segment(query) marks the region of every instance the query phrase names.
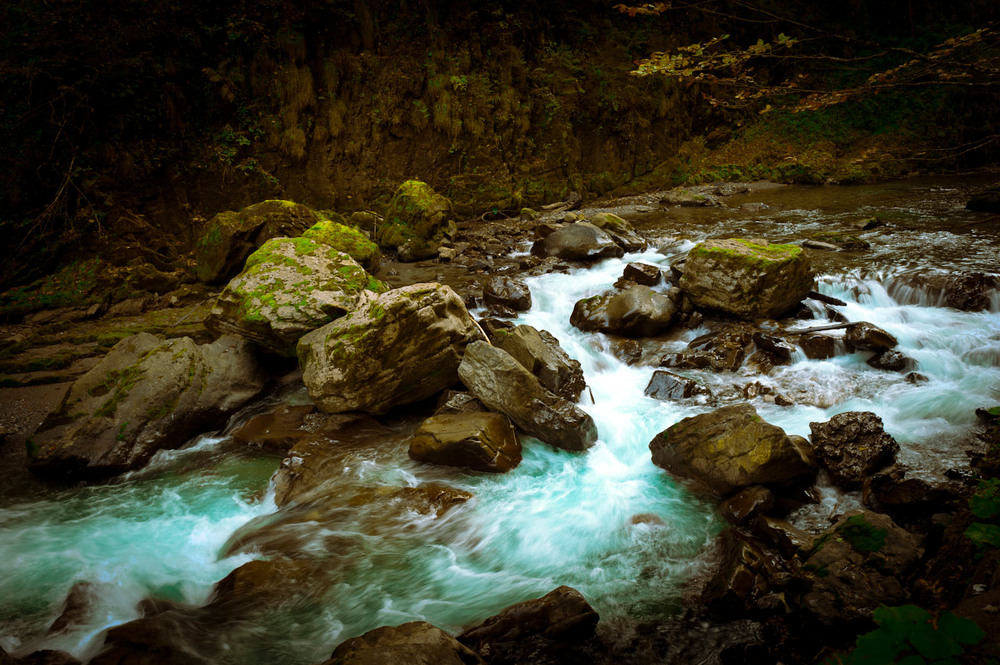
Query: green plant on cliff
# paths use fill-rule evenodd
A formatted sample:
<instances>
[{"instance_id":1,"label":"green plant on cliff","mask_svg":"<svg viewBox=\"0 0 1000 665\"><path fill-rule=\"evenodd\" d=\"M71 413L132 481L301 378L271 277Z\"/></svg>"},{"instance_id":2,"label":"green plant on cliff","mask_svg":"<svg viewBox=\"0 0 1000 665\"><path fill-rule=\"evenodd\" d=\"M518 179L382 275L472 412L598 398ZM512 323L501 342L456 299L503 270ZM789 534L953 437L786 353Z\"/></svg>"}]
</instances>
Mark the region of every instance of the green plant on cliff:
<instances>
[{"instance_id":1,"label":"green plant on cliff","mask_svg":"<svg viewBox=\"0 0 1000 665\"><path fill-rule=\"evenodd\" d=\"M915 605L905 605L894 607L881 606L873 612L878 629L858 637L855 649L844 657L826 661L826 665L887 665L892 663L902 665L957 665L967 661L963 658L969 648L980 643L986 635L975 622L946 611L935 615Z\"/></svg>"}]
</instances>

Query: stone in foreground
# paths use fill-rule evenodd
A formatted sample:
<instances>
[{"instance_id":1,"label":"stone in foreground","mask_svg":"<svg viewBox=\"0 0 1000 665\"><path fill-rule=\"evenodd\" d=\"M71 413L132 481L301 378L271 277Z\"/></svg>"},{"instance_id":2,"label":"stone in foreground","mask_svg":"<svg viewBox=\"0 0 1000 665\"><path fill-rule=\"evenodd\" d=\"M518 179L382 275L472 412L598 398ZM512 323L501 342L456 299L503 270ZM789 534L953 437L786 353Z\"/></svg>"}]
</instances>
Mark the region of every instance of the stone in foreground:
<instances>
[{"instance_id":1,"label":"stone in foreground","mask_svg":"<svg viewBox=\"0 0 1000 665\"><path fill-rule=\"evenodd\" d=\"M507 415L520 430L555 447L573 451L582 451L593 445L597 438L597 429L591 417L573 404L542 387L538 379L508 353L485 342L472 342L467 348L457 373L471 393L490 409Z\"/></svg>"},{"instance_id":2,"label":"stone in foreground","mask_svg":"<svg viewBox=\"0 0 1000 665\"><path fill-rule=\"evenodd\" d=\"M443 631L424 621L416 621L393 627L381 627L344 642L337 647L329 659L321 665L486 665L484 661L474 652Z\"/></svg>"},{"instance_id":3,"label":"stone in foreground","mask_svg":"<svg viewBox=\"0 0 1000 665\"><path fill-rule=\"evenodd\" d=\"M38 474L73 480L100 479L144 466L157 450L178 448L196 434L221 427L225 419L262 390L265 380L245 340L228 336L210 344L199 346L189 338L165 340L144 332L120 341L102 361L72 385L58 410L49 415L29 442L30 468Z\"/></svg>"},{"instance_id":4,"label":"stone in foreground","mask_svg":"<svg viewBox=\"0 0 1000 665\"><path fill-rule=\"evenodd\" d=\"M881 418L872 412L846 412L834 416L830 421L823 423L810 423L812 441L817 459L821 465L828 470L834 483L846 489L858 489L870 475L893 462L900 447L892 436L884 431Z\"/></svg>"},{"instance_id":5,"label":"stone in foreground","mask_svg":"<svg viewBox=\"0 0 1000 665\"><path fill-rule=\"evenodd\" d=\"M297 342L301 336L355 309L385 288L349 256L327 245L305 238L276 238L269 241L247 259L245 269L225 287L205 321L205 326L218 334L234 334L244 337L268 351L288 357L294 357Z\"/></svg>"},{"instance_id":6,"label":"stone in foreground","mask_svg":"<svg viewBox=\"0 0 1000 665\"><path fill-rule=\"evenodd\" d=\"M814 275L807 256L799 247L792 245L759 244L746 239L723 239L701 242L688 253L680 283L680 287L698 307L716 310L744 318L775 318L785 313L807 296L814 283Z\"/></svg>"},{"instance_id":7,"label":"stone in foreground","mask_svg":"<svg viewBox=\"0 0 1000 665\"><path fill-rule=\"evenodd\" d=\"M412 459L435 464L468 468L478 471L501 473L514 469L521 461L521 445L508 418L502 414L490 412L462 413L436 415L424 421L409 441L409 454Z\"/></svg>"},{"instance_id":8,"label":"stone in foreground","mask_svg":"<svg viewBox=\"0 0 1000 665\"><path fill-rule=\"evenodd\" d=\"M298 359L310 396L320 409L329 413L353 411L381 414L393 407L418 401L430 397L458 381L458 367L467 343L485 339L459 296L449 287L434 283L407 286L384 293L357 310L302 337L298 344Z\"/></svg>"},{"instance_id":9,"label":"stone in foreground","mask_svg":"<svg viewBox=\"0 0 1000 665\"><path fill-rule=\"evenodd\" d=\"M726 496L751 485L781 484L795 480L814 471L809 452L800 441L787 436L783 430L762 420L752 405L744 403L724 407L712 412L686 418L657 435L649 444L654 464L676 475L696 480L720 496Z\"/></svg>"}]
</instances>

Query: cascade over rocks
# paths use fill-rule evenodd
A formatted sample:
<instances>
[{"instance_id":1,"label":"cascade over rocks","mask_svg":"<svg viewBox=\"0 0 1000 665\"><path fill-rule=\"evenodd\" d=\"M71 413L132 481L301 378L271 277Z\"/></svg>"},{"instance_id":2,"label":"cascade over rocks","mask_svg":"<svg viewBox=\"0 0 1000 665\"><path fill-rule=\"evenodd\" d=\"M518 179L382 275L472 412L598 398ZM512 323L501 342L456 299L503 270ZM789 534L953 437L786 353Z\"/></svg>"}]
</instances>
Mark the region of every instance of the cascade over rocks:
<instances>
[{"instance_id":1,"label":"cascade over rocks","mask_svg":"<svg viewBox=\"0 0 1000 665\"><path fill-rule=\"evenodd\" d=\"M514 469L521 461L521 445L508 418L502 414L490 412L471 412L464 413L436 415L424 421L409 441L409 456L414 460L436 464L469 468L478 471L501 473Z\"/></svg>"},{"instance_id":2,"label":"cascade over rocks","mask_svg":"<svg viewBox=\"0 0 1000 665\"><path fill-rule=\"evenodd\" d=\"M624 255L624 251L607 232L589 223L579 222L566 225L553 231L533 244L531 254L537 256L553 256L564 260L592 262L609 258L617 258Z\"/></svg>"},{"instance_id":3,"label":"cascade over rocks","mask_svg":"<svg viewBox=\"0 0 1000 665\"><path fill-rule=\"evenodd\" d=\"M812 442L817 459L821 466L828 470L834 483L846 489L857 489L873 473L893 462L900 447L892 436L884 431L881 418L871 412L847 412L836 415L825 423L810 423Z\"/></svg>"},{"instance_id":4,"label":"cascade over rocks","mask_svg":"<svg viewBox=\"0 0 1000 665\"><path fill-rule=\"evenodd\" d=\"M593 445L599 435L591 417L573 404L542 387L539 380L506 351L483 342L473 342L466 347L465 354L457 373L471 393L490 409L507 415L521 431L551 445L571 451L582 451Z\"/></svg>"},{"instance_id":5,"label":"cascade over rocks","mask_svg":"<svg viewBox=\"0 0 1000 665\"><path fill-rule=\"evenodd\" d=\"M801 248L793 245L762 245L750 240L736 239L707 240L694 247L687 255L679 285L697 307L717 310L743 318L773 318L782 315L806 297L814 285L814 275L808 258Z\"/></svg>"},{"instance_id":6,"label":"cascade over rocks","mask_svg":"<svg viewBox=\"0 0 1000 665\"><path fill-rule=\"evenodd\" d=\"M520 325L509 331L501 330L495 331L492 336L493 344L513 356L520 364L537 377L542 386L557 395L571 402L578 401L586 385L581 365L564 351L555 337L545 330L539 330L527 325Z\"/></svg>"},{"instance_id":7,"label":"cascade over rocks","mask_svg":"<svg viewBox=\"0 0 1000 665\"><path fill-rule=\"evenodd\" d=\"M518 603L464 630L456 639L491 660L500 653L517 651L517 643L522 643L537 637L549 640L577 642L592 636L600 617L580 592L568 586L561 586L542 597Z\"/></svg>"},{"instance_id":8,"label":"cascade over rocks","mask_svg":"<svg viewBox=\"0 0 1000 665\"><path fill-rule=\"evenodd\" d=\"M383 224L377 228L375 239L381 247L399 251L401 260L416 261L432 258L437 255L438 249L443 241L453 238L457 231L452 202L424 182L409 179L401 184L389 202Z\"/></svg>"},{"instance_id":9,"label":"cascade over rocks","mask_svg":"<svg viewBox=\"0 0 1000 665\"><path fill-rule=\"evenodd\" d=\"M684 419L657 435L649 444L654 464L676 475L697 481L719 496L726 496L747 486L786 483L813 472L814 468L810 453L801 441L787 436L782 429L761 420L752 404L740 403Z\"/></svg>"},{"instance_id":10,"label":"cascade over rocks","mask_svg":"<svg viewBox=\"0 0 1000 665\"><path fill-rule=\"evenodd\" d=\"M298 344L298 359L310 396L321 410L330 413L358 410L374 414L384 413L392 407L425 399L456 383L458 366L466 345L485 338L459 296L449 287L433 283L407 286L384 293L348 315L302 337Z\"/></svg>"},{"instance_id":11,"label":"cascade over rocks","mask_svg":"<svg viewBox=\"0 0 1000 665\"><path fill-rule=\"evenodd\" d=\"M853 351L872 351L878 353L884 352L894 348L899 343L894 336L882 329L868 322L857 322L848 326L845 333L844 340L848 348Z\"/></svg>"},{"instance_id":12,"label":"cascade over rocks","mask_svg":"<svg viewBox=\"0 0 1000 665\"><path fill-rule=\"evenodd\" d=\"M381 253L378 246L359 230L333 220L322 220L305 231L302 236L318 243L322 243L348 255L371 274L377 273L381 264Z\"/></svg>"},{"instance_id":13,"label":"cascade over rocks","mask_svg":"<svg viewBox=\"0 0 1000 665\"><path fill-rule=\"evenodd\" d=\"M710 369L722 372L735 372L741 367L752 342L755 328L748 324L740 322L726 326L720 331L707 334L691 341L686 349L680 353L665 356L661 361L662 366L686 369Z\"/></svg>"},{"instance_id":14,"label":"cascade over rocks","mask_svg":"<svg viewBox=\"0 0 1000 665\"><path fill-rule=\"evenodd\" d=\"M585 331L597 331L631 337L646 337L655 336L672 325L676 321L679 310L680 291L672 288L666 296L646 286L634 285L622 291L608 295L600 295L582 299L575 304L570 321L573 326Z\"/></svg>"},{"instance_id":15,"label":"cascade over rocks","mask_svg":"<svg viewBox=\"0 0 1000 665\"><path fill-rule=\"evenodd\" d=\"M335 649L330 659L320 665L486 665L484 661L474 652L447 633L426 622L415 621L392 627L381 627L343 642Z\"/></svg>"},{"instance_id":16,"label":"cascade over rocks","mask_svg":"<svg viewBox=\"0 0 1000 665\"><path fill-rule=\"evenodd\" d=\"M121 340L96 366L72 384L60 407L46 418L32 438L29 448L29 467L38 474L68 479L96 479L143 467L158 450L180 447L196 434L222 426L226 418L263 390L265 379L245 340L227 336L213 343L199 346L189 338L165 340L145 332Z\"/></svg>"},{"instance_id":17,"label":"cascade over rocks","mask_svg":"<svg viewBox=\"0 0 1000 665\"><path fill-rule=\"evenodd\" d=\"M236 334L256 343L264 349L288 357L294 357L297 342L301 336L363 305L385 288L349 256L324 244L305 238L276 238L269 241L246 260L246 268L225 287L205 321L205 326L218 334Z\"/></svg>"},{"instance_id":18,"label":"cascade over rocks","mask_svg":"<svg viewBox=\"0 0 1000 665\"><path fill-rule=\"evenodd\" d=\"M626 220L612 213L598 213L589 218L589 223L601 229L606 233L626 252L635 252L645 250L648 245L646 241Z\"/></svg>"},{"instance_id":19,"label":"cascade over rocks","mask_svg":"<svg viewBox=\"0 0 1000 665\"><path fill-rule=\"evenodd\" d=\"M247 257L268 240L281 236L298 236L306 229L317 223L319 219L315 213L306 206L285 200L269 200L246 207L237 212L229 211L219 213L206 224L196 244L195 251L195 272L198 280L207 283L223 282L240 272Z\"/></svg>"},{"instance_id":20,"label":"cascade over rocks","mask_svg":"<svg viewBox=\"0 0 1000 665\"><path fill-rule=\"evenodd\" d=\"M898 527L888 516L866 511L853 511L844 516L828 531L819 538L797 576L808 586L799 599L799 606L825 624L870 618L873 611L880 605L899 605L908 601L905 576L922 556L921 538Z\"/></svg>"}]
</instances>

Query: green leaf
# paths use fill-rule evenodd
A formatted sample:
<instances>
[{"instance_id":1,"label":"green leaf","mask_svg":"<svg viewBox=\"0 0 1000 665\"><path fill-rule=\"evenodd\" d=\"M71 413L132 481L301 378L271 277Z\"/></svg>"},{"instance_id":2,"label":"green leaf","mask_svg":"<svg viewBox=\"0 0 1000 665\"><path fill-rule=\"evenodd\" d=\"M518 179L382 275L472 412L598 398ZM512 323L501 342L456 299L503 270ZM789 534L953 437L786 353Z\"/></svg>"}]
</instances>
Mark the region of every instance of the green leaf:
<instances>
[{"instance_id":1,"label":"green leaf","mask_svg":"<svg viewBox=\"0 0 1000 665\"><path fill-rule=\"evenodd\" d=\"M977 644L985 637L985 633L973 620L959 616L947 611L942 613L938 621L938 630L957 642L963 644L972 645Z\"/></svg>"},{"instance_id":2,"label":"green leaf","mask_svg":"<svg viewBox=\"0 0 1000 665\"><path fill-rule=\"evenodd\" d=\"M974 542L993 546L994 547L1000 547L1000 526L978 522L974 522L968 527L964 533L968 538Z\"/></svg>"},{"instance_id":3,"label":"green leaf","mask_svg":"<svg viewBox=\"0 0 1000 665\"><path fill-rule=\"evenodd\" d=\"M914 631L911 637L911 642L922 655L930 659L937 659L960 655L963 650L961 646L957 644L948 637L935 630L930 624L926 624Z\"/></svg>"},{"instance_id":4,"label":"green leaf","mask_svg":"<svg viewBox=\"0 0 1000 665\"><path fill-rule=\"evenodd\" d=\"M881 663L892 662L906 644L906 640L896 638L887 630L879 629L858 637L856 641L856 647L849 662L858 664L865 663Z\"/></svg>"},{"instance_id":5,"label":"green leaf","mask_svg":"<svg viewBox=\"0 0 1000 665\"><path fill-rule=\"evenodd\" d=\"M988 409L987 408L987 413L994 416L1000 416L1000 406L995 406Z\"/></svg>"},{"instance_id":6,"label":"green leaf","mask_svg":"<svg viewBox=\"0 0 1000 665\"><path fill-rule=\"evenodd\" d=\"M926 660L919 655L915 654L911 654L898 661L898 665L926 665ZM936 662L934 665L938 665Z\"/></svg>"}]
</instances>

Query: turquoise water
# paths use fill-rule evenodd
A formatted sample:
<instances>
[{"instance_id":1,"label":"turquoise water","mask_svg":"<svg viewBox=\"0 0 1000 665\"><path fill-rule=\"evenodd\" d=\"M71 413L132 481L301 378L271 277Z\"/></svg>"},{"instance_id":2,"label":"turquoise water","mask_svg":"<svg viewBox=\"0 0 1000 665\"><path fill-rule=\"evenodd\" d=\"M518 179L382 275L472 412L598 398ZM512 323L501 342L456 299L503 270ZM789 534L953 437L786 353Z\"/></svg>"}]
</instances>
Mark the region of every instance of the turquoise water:
<instances>
[{"instance_id":1,"label":"turquoise water","mask_svg":"<svg viewBox=\"0 0 1000 665\"><path fill-rule=\"evenodd\" d=\"M278 511L266 488L279 459L234 453L224 438L206 438L156 459L150 469L109 485L61 490L27 500L0 500L0 646L20 656L41 648L66 650L86 660L100 650L106 628L138 618L137 603L150 596L199 606L209 599L214 583L252 558L284 556L323 564L307 588L293 590L297 601L190 635L189 647L218 663L319 663L344 639L381 625L424 619L452 631L516 602L545 594L563 583L579 589L608 622L627 623L669 614L678 608L687 583L704 573L711 563L711 544L722 525L712 507L690 495L651 462L648 443L659 432L683 418L738 399L742 387L756 380L793 398L794 408L752 399L762 417L793 434L809 435L809 424L848 410L874 410L901 445L900 459L920 475L938 479L947 468L966 464L965 450L973 446L974 408L1000 402L1000 297L989 312L967 313L942 307L911 289L899 301L889 294L909 265L892 266L890 236L878 251L841 268L824 270L817 289L849 303L835 309L851 320L868 320L898 337L901 351L915 360L927 383L908 384L901 374L873 370L864 363L868 354L847 354L825 361L808 361L802 354L764 377L746 368L731 374L684 372L711 387L717 401L660 402L642 395L655 367L629 367L614 357L608 337L574 330L568 323L574 302L609 288L631 259L667 267L701 236L767 224L784 234L796 222L823 227L823 215L797 199L767 220L730 217L703 229L670 229L665 221L654 250L588 268L529 279L535 306L517 320L552 332L583 367L589 387L579 405L593 416L601 436L586 454L567 453L525 437L523 463L509 474L489 475L411 462L400 436L351 453L326 479L326 494L316 506ZM473 498L437 516L379 490L439 483L471 493ZM74 583L91 583L95 600L83 623L59 635L46 635ZM922 267L947 270L996 248L996 238L972 235L951 265L942 253L928 253ZM821 524L856 498L829 491L827 500L798 516L804 524ZM962 244L942 231L897 233L900 248L918 247L921 233L953 248ZM679 350L708 329L684 330L657 342L662 353ZM235 531L248 546L235 556L221 557ZM827 324L823 317L794 327Z\"/></svg>"}]
</instances>

